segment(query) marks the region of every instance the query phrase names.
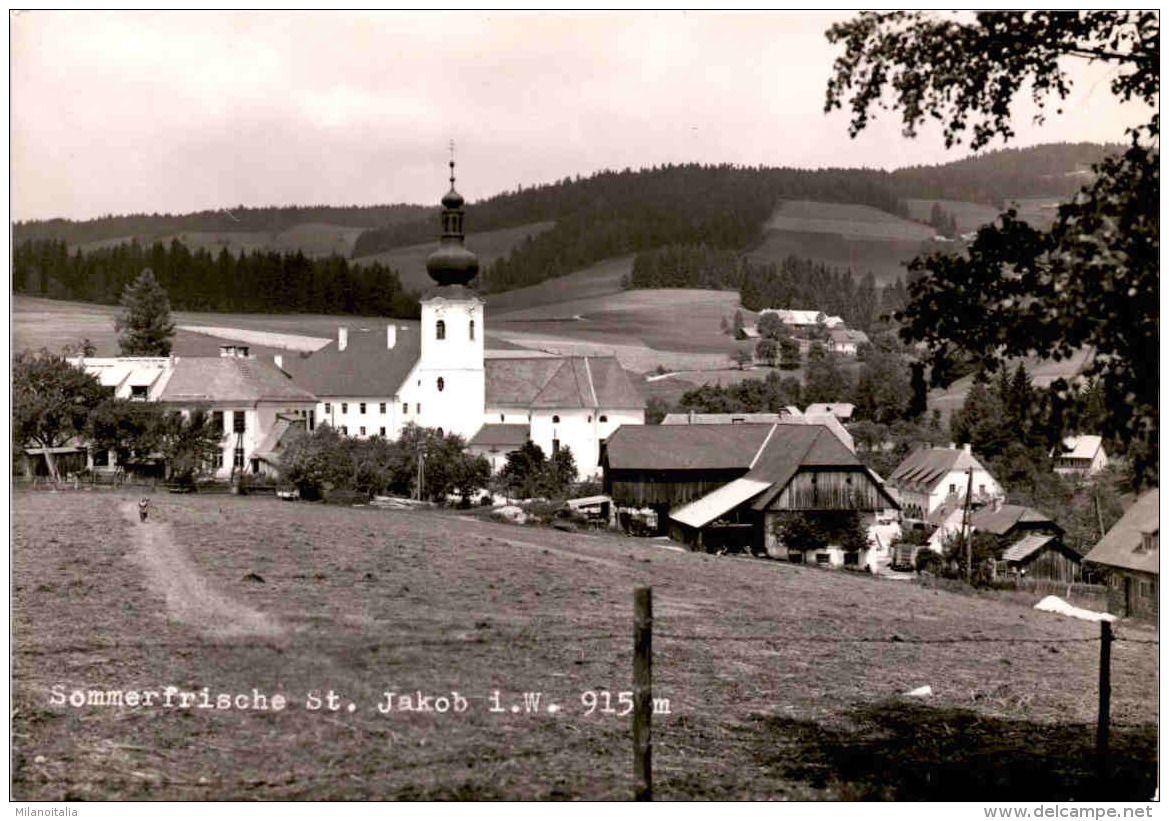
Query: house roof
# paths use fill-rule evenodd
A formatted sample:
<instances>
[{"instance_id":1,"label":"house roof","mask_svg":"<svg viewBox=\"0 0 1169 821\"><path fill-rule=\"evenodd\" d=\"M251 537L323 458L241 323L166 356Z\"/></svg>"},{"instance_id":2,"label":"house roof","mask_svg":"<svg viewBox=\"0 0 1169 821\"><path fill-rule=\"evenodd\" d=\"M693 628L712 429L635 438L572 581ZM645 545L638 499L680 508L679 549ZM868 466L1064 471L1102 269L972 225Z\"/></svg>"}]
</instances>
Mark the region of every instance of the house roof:
<instances>
[{"instance_id":1,"label":"house roof","mask_svg":"<svg viewBox=\"0 0 1169 821\"><path fill-rule=\"evenodd\" d=\"M771 487L771 482L741 478L727 484L704 496L670 513L669 518L691 527L700 528Z\"/></svg>"},{"instance_id":2,"label":"house roof","mask_svg":"<svg viewBox=\"0 0 1169 821\"><path fill-rule=\"evenodd\" d=\"M1092 460L1102 446L1102 437L1095 435L1082 435L1063 438L1063 451L1057 449L1052 455L1053 457Z\"/></svg>"},{"instance_id":3,"label":"house roof","mask_svg":"<svg viewBox=\"0 0 1169 821\"><path fill-rule=\"evenodd\" d=\"M253 455L271 464L278 462L280 450L305 433L305 426L302 420L277 415L275 422L263 441L256 448Z\"/></svg>"},{"instance_id":4,"label":"house roof","mask_svg":"<svg viewBox=\"0 0 1169 821\"><path fill-rule=\"evenodd\" d=\"M554 358L526 357L494 358L485 360L486 407L522 407L544 409L598 408L611 409L639 409L645 407L645 401L632 379L615 357L568 357Z\"/></svg>"},{"instance_id":5,"label":"house roof","mask_svg":"<svg viewBox=\"0 0 1169 821\"><path fill-rule=\"evenodd\" d=\"M877 476L862 465L852 451L827 426L808 423L803 425L776 425L776 435L767 443L756 462L745 478L771 482L771 489L755 498L753 509L762 510L772 503L801 468L811 467L828 468L853 468L869 477L894 508L898 506L884 489L884 484Z\"/></svg>"},{"instance_id":6,"label":"house roof","mask_svg":"<svg viewBox=\"0 0 1169 821\"><path fill-rule=\"evenodd\" d=\"M665 425L711 424L772 424L783 421L792 414L786 409L778 413L670 413L665 416L660 424Z\"/></svg>"},{"instance_id":7,"label":"house roof","mask_svg":"<svg viewBox=\"0 0 1169 821\"><path fill-rule=\"evenodd\" d=\"M998 510L986 509L971 516L970 523L974 529L988 532L1002 536L1018 526L1038 525L1053 528L1062 533L1062 529L1047 515L1028 507L1018 505L1004 504Z\"/></svg>"},{"instance_id":8,"label":"house roof","mask_svg":"<svg viewBox=\"0 0 1169 821\"><path fill-rule=\"evenodd\" d=\"M819 322L827 318L822 312L814 310L772 309L768 308L759 312L760 316L769 313L774 313L778 315L780 319L784 324L798 325L815 325Z\"/></svg>"},{"instance_id":9,"label":"house roof","mask_svg":"<svg viewBox=\"0 0 1169 821\"><path fill-rule=\"evenodd\" d=\"M395 333L395 344L392 349L387 347L387 330L385 326L370 328L349 328L346 350L339 350L337 339L333 340L306 358L289 355L283 358L284 369L292 376L296 383L319 397L394 397L420 357L421 343L417 326L397 326Z\"/></svg>"},{"instance_id":10,"label":"house roof","mask_svg":"<svg viewBox=\"0 0 1169 821\"><path fill-rule=\"evenodd\" d=\"M1159 549L1144 551L1142 545L1144 533L1159 533L1159 493L1157 489L1152 489L1141 496L1135 503L1105 535L1085 557L1084 561L1159 575Z\"/></svg>"},{"instance_id":11,"label":"house roof","mask_svg":"<svg viewBox=\"0 0 1169 821\"><path fill-rule=\"evenodd\" d=\"M1073 550L1060 544L1059 537L1053 536L1047 536L1043 533L1029 533L1003 552L1003 561L1026 561L1049 545L1060 552L1078 562L1080 558Z\"/></svg>"},{"instance_id":12,"label":"house roof","mask_svg":"<svg viewBox=\"0 0 1169 821\"><path fill-rule=\"evenodd\" d=\"M637 470L708 470L749 469L775 426L763 424L663 426L659 425L621 425L609 438L605 449L609 468ZM794 426L782 426L789 430L800 430Z\"/></svg>"},{"instance_id":13,"label":"house roof","mask_svg":"<svg viewBox=\"0 0 1169 821\"><path fill-rule=\"evenodd\" d=\"M867 343L870 341L867 335L863 331L839 328L828 331L831 341L838 343L853 343L858 345Z\"/></svg>"},{"instance_id":14,"label":"house roof","mask_svg":"<svg viewBox=\"0 0 1169 821\"><path fill-rule=\"evenodd\" d=\"M159 401L168 402L213 401L251 401L268 400L315 401L313 394L296 384L272 363L251 358L227 357L176 357L169 378L157 397Z\"/></svg>"},{"instance_id":15,"label":"house roof","mask_svg":"<svg viewBox=\"0 0 1169 821\"><path fill-rule=\"evenodd\" d=\"M474 436L468 442L468 446L499 446L520 448L530 439L530 426L526 424L484 424Z\"/></svg>"},{"instance_id":16,"label":"house roof","mask_svg":"<svg viewBox=\"0 0 1169 821\"><path fill-rule=\"evenodd\" d=\"M895 487L925 486L932 489L951 471L968 469L985 470L972 453L962 448L923 448L909 454L897 467L889 477L888 484Z\"/></svg>"}]
</instances>

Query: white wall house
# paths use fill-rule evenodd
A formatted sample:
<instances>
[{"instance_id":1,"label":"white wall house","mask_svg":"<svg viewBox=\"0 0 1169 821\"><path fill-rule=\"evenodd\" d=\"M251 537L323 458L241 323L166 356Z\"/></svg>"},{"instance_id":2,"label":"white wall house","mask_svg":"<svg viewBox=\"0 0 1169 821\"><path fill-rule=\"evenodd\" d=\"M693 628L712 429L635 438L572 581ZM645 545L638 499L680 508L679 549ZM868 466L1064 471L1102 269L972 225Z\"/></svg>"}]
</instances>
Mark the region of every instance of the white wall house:
<instances>
[{"instance_id":1,"label":"white wall house","mask_svg":"<svg viewBox=\"0 0 1169 821\"><path fill-rule=\"evenodd\" d=\"M308 427L314 422L317 401L312 394L293 383L289 376L271 363L251 357L245 345L223 345L220 357L145 357L86 358L77 362L121 398L157 402L167 410L189 414L199 408L210 415L223 432L220 451L206 470L223 480L235 473L274 474L273 454L280 444L280 438L294 423ZM90 454L91 469L116 469L114 453L103 457Z\"/></svg>"},{"instance_id":2,"label":"white wall house","mask_svg":"<svg viewBox=\"0 0 1169 821\"><path fill-rule=\"evenodd\" d=\"M1080 435L1063 438L1062 447L1055 448L1051 455L1054 461L1054 471L1061 475L1076 478L1086 478L1102 470L1107 466L1108 460L1103 444L1102 437L1094 435Z\"/></svg>"},{"instance_id":3,"label":"white wall house","mask_svg":"<svg viewBox=\"0 0 1169 821\"><path fill-rule=\"evenodd\" d=\"M1001 486L972 453L969 444L960 449L953 445L949 448L922 448L908 455L887 479L886 486L900 505L905 518L923 520L948 516L952 508L963 503L972 471L972 504L983 504L1003 499L1005 495Z\"/></svg>"}]
</instances>

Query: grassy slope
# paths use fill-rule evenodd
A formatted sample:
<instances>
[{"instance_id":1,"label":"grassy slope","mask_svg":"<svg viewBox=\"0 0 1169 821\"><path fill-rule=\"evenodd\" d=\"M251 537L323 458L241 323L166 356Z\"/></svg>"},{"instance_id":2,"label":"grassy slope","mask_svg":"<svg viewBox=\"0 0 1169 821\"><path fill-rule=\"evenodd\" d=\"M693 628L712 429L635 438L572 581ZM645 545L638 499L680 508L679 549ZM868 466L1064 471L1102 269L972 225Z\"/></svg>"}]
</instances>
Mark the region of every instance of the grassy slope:
<instances>
[{"instance_id":1,"label":"grassy slope","mask_svg":"<svg viewBox=\"0 0 1169 821\"><path fill-rule=\"evenodd\" d=\"M399 248L373 255L356 258L358 262L379 261L397 271L403 285L408 289L422 290L433 285L426 272L425 263L427 258L437 247L436 241L423 244ZM505 256L518 244L528 237L541 233L552 226L553 222L539 222L490 232L468 233L465 245L479 257L481 268L485 268L498 258Z\"/></svg>"},{"instance_id":2,"label":"grassy slope","mask_svg":"<svg viewBox=\"0 0 1169 821\"><path fill-rule=\"evenodd\" d=\"M326 256L333 253L348 257L351 253L357 238L365 228L319 223L304 223L279 232L259 231L190 232L136 237L141 245L150 245L157 241L167 245L175 238L192 250L205 249L216 255L223 247L235 254L245 251L271 250L283 252L301 251L307 256ZM75 250L89 251L129 242L133 237L121 237L79 244L70 248L71 253Z\"/></svg>"},{"instance_id":3,"label":"grassy slope","mask_svg":"<svg viewBox=\"0 0 1169 821\"><path fill-rule=\"evenodd\" d=\"M326 507L255 498L155 496L151 527L165 526L202 585L162 595L171 566L152 565L135 542L142 535L111 502L133 502L102 492L18 493L14 499L12 792L15 800L136 799L630 798L630 719L582 713L582 690L631 690L631 599L635 585L654 586L654 695L671 699L671 713L653 719L656 798L1048 800L1091 797L1097 645L1056 641L1097 636L1097 627L984 597L969 597L839 572L662 550L649 541L516 528L433 513ZM1112 797L1148 798L1154 785L1157 722L1156 646L1118 643L1113 650ZM283 693L294 702L284 713L49 706L50 688L148 688L168 685L234 693ZM384 690L456 691L473 698L466 715L379 715L374 708ZM254 611L277 634L218 636L200 612L215 605ZM496 688L509 705L523 691L541 691L565 708L560 715L489 714L485 697ZM306 693L332 689L359 709L329 714L304 710ZM921 701L897 695L927 683L936 695ZM917 644L914 639L973 639L967 643Z\"/></svg>"}]
</instances>

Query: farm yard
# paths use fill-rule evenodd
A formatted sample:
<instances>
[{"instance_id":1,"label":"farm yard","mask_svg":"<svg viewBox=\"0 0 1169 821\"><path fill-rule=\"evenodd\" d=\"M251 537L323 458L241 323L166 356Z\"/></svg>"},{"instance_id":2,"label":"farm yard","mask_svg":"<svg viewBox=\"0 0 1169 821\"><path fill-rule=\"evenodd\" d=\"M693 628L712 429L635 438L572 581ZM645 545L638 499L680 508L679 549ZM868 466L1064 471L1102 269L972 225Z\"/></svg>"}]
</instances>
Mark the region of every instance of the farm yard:
<instances>
[{"instance_id":1,"label":"farm yard","mask_svg":"<svg viewBox=\"0 0 1169 821\"><path fill-rule=\"evenodd\" d=\"M654 697L669 699L669 712L654 716L654 789L656 798L922 799L1049 800L1076 798L1148 799L1156 786L1157 645L1121 640L1113 646L1111 780L1103 793L1093 774L1098 627L987 596L962 595L841 572L664 549L669 543L493 524L451 512L337 507L246 497L156 495L147 525L132 517L134 498L106 492L17 492L13 504L13 797L18 800L107 799L631 798L630 718L586 709L581 694L631 690L633 588L651 584L654 591ZM163 690L199 691L288 698L286 710L68 705L74 690ZM378 712L387 692L466 697L466 712ZM1122 624L1121 637L1149 641L1156 636ZM522 693L542 693L540 711L528 713ZM901 695L928 683L934 695L924 700ZM491 713L493 691L499 691L503 713ZM327 709L330 689L340 710Z\"/></svg>"}]
</instances>

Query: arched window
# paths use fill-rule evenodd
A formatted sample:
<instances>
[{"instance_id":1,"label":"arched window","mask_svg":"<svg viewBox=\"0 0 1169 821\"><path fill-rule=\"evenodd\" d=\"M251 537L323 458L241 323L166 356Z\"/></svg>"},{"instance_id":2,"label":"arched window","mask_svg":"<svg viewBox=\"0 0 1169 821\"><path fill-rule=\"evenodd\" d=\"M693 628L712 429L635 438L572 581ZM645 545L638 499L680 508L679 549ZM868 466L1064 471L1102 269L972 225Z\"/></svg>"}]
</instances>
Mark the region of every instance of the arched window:
<instances>
[{"instance_id":1,"label":"arched window","mask_svg":"<svg viewBox=\"0 0 1169 821\"><path fill-rule=\"evenodd\" d=\"M438 377L437 382L437 388L440 393L444 390L445 384L443 377Z\"/></svg>"},{"instance_id":2,"label":"arched window","mask_svg":"<svg viewBox=\"0 0 1169 821\"><path fill-rule=\"evenodd\" d=\"M474 341L475 338L475 321L472 319L469 324L469 338Z\"/></svg>"},{"instance_id":3,"label":"arched window","mask_svg":"<svg viewBox=\"0 0 1169 821\"><path fill-rule=\"evenodd\" d=\"M445 339L445 324L444 320L438 320L436 324L436 339L441 340Z\"/></svg>"},{"instance_id":4,"label":"arched window","mask_svg":"<svg viewBox=\"0 0 1169 821\"><path fill-rule=\"evenodd\" d=\"M556 424L560 422L560 418L557 414L552 417L552 421L555 425Z\"/></svg>"}]
</instances>

